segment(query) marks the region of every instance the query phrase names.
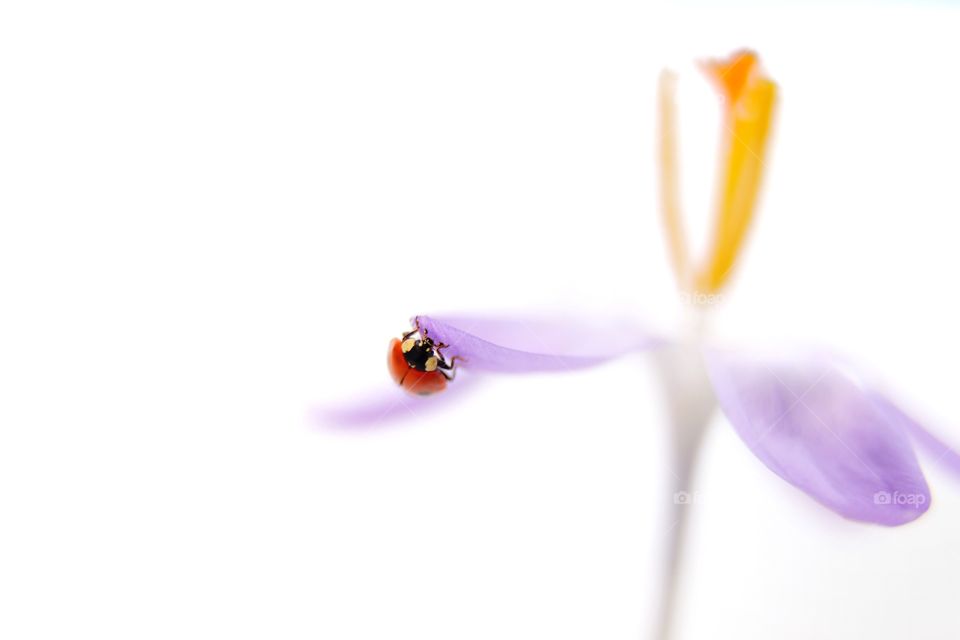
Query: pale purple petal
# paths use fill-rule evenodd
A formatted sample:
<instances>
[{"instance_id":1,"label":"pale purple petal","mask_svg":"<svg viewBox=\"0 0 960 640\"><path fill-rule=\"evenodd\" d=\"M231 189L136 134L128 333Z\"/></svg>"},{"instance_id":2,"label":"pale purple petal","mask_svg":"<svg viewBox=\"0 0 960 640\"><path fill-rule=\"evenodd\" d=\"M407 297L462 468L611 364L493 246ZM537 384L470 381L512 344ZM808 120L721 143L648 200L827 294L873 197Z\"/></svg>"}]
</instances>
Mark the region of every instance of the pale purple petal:
<instances>
[{"instance_id":1,"label":"pale purple petal","mask_svg":"<svg viewBox=\"0 0 960 640\"><path fill-rule=\"evenodd\" d=\"M428 396L420 396L403 391L400 387L386 381L377 388L351 398L325 404L314 409L311 416L312 421L320 428L337 430L341 429L358 430L381 427L418 420L440 412L473 391L481 381L475 376L460 376L444 392Z\"/></svg>"},{"instance_id":2,"label":"pale purple petal","mask_svg":"<svg viewBox=\"0 0 960 640\"><path fill-rule=\"evenodd\" d=\"M632 351L645 350L662 342L634 322L623 320L591 321L562 318L530 317L513 317L509 318L454 316L418 316L419 324L433 340L447 344L444 353L447 357L458 356L464 369L498 372L531 372L575 369L597 365Z\"/></svg>"},{"instance_id":3,"label":"pale purple petal","mask_svg":"<svg viewBox=\"0 0 960 640\"><path fill-rule=\"evenodd\" d=\"M857 379L829 360L810 358L792 361L756 359L713 351L706 355L708 370L722 410L751 451L774 472L825 506L850 519L896 526L916 519L930 506L930 493L895 405L865 387Z\"/></svg>"},{"instance_id":4,"label":"pale purple petal","mask_svg":"<svg viewBox=\"0 0 960 640\"><path fill-rule=\"evenodd\" d=\"M913 440L927 454L927 458L935 464L941 465L956 474L960 474L960 454L952 447L897 406L884 396L877 394L874 399L885 408L892 421L908 433Z\"/></svg>"},{"instance_id":5,"label":"pale purple petal","mask_svg":"<svg viewBox=\"0 0 960 640\"><path fill-rule=\"evenodd\" d=\"M320 426L352 428L383 425L417 418L436 411L462 396L463 392L476 386L483 372L539 372L560 371L597 365L630 352L647 349L664 343L633 321L620 319L596 320L524 316L507 317L475 316L444 317L418 316L419 324L435 342L448 344L442 351L448 359L456 355L457 376L443 392L420 397L406 393L399 386L384 384L384 388L361 397L324 406L315 410L313 418ZM382 376L388 378L385 361Z\"/></svg>"}]
</instances>

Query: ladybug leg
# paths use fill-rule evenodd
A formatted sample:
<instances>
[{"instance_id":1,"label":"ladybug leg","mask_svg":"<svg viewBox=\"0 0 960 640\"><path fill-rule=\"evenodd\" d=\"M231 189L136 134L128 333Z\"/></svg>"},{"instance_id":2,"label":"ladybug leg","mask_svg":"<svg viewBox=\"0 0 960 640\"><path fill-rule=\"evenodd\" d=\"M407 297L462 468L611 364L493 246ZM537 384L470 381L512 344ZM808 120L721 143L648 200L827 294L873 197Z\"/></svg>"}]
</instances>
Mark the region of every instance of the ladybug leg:
<instances>
[{"instance_id":1,"label":"ladybug leg","mask_svg":"<svg viewBox=\"0 0 960 640\"><path fill-rule=\"evenodd\" d=\"M440 361L437 366L444 369L450 369L455 359L463 359L458 356L453 356L448 364L446 360L446 356L442 354L441 350L449 346L442 342L435 345L434 349L440 357Z\"/></svg>"},{"instance_id":2,"label":"ladybug leg","mask_svg":"<svg viewBox=\"0 0 960 640\"><path fill-rule=\"evenodd\" d=\"M421 328L419 324L419 316L414 318L414 328L410 331L404 334L402 340L406 340L416 333L421 333L422 337L426 337L426 331L421 331Z\"/></svg>"},{"instance_id":3,"label":"ladybug leg","mask_svg":"<svg viewBox=\"0 0 960 640\"><path fill-rule=\"evenodd\" d=\"M461 356L456 355L451 357L448 362L445 357L438 363L438 368L451 369L456 361L465 361Z\"/></svg>"},{"instance_id":4,"label":"ladybug leg","mask_svg":"<svg viewBox=\"0 0 960 640\"><path fill-rule=\"evenodd\" d=\"M464 360L459 356L454 355L449 362L442 360L438 363L438 368L448 381L453 381L455 377L457 369L454 365L459 360ZM448 376L448 371L450 372Z\"/></svg>"}]
</instances>

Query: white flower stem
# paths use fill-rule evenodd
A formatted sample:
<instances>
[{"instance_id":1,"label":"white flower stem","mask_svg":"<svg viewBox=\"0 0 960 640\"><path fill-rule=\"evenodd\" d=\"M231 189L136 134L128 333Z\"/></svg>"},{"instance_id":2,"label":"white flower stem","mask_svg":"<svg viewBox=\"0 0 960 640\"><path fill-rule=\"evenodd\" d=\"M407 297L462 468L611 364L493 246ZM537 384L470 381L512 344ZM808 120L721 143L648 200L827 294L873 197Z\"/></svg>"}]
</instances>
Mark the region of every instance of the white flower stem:
<instances>
[{"instance_id":1,"label":"white flower stem","mask_svg":"<svg viewBox=\"0 0 960 640\"><path fill-rule=\"evenodd\" d=\"M716 403L703 363L700 346L700 331L702 318L698 318L686 341L662 351L658 358L666 406L670 423L672 454L669 483L670 493L666 496L668 518L664 525L662 568L659 596L660 601L653 639L658 640L671 640L675 631L677 598L690 512L697 501L697 495L692 489L697 459L704 432L714 410Z\"/></svg>"}]
</instances>

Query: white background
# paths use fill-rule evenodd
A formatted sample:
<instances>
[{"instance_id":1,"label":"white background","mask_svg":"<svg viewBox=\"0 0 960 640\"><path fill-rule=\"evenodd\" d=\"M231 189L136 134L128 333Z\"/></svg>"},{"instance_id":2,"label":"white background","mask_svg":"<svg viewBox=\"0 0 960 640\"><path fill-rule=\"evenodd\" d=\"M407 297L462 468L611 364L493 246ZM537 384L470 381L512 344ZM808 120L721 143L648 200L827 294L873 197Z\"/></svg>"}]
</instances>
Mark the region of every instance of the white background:
<instances>
[{"instance_id":1,"label":"white background","mask_svg":"<svg viewBox=\"0 0 960 640\"><path fill-rule=\"evenodd\" d=\"M0 632L3 638L639 638L651 624L664 516L667 439L654 371L641 357L574 374L492 379L440 409L359 433L330 428L319 409L388 387L384 347L414 313L558 308L590 313L631 312L669 331L678 313L656 213L653 105L658 69L746 46L756 48L783 92L770 168L757 226L714 330L729 340L803 341L837 346L880 373L912 407L960 444L960 411L956 402L958 230L958 15L944 7L693 10L639 9L636 3L518 3L11 3L0 9ZM920 521L895 530L850 523L821 508L761 466L720 416L707 435L680 604L682 638L955 638L960 551L960 482L925 464L935 503ZM684 149L701 148L684 168L689 216L707 207L714 134L688 117ZM716 118L710 92L689 80L684 113Z\"/></svg>"}]
</instances>

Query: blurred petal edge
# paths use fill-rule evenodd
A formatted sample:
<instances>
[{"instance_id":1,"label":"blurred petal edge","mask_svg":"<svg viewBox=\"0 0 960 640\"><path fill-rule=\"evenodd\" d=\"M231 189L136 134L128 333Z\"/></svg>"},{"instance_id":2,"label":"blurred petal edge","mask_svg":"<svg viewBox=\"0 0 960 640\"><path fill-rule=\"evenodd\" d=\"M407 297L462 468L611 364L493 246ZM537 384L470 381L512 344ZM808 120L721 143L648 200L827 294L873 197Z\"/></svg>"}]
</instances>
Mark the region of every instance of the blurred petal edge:
<instances>
[{"instance_id":1,"label":"blurred petal edge","mask_svg":"<svg viewBox=\"0 0 960 640\"><path fill-rule=\"evenodd\" d=\"M915 520L930 507L930 493L899 410L888 399L865 387L841 367L824 358L804 358L797 360L759 359L729 352L711 351L705 354L707 369L723 412L748 447L770 470L828 508L849 519L894 527Z\"/></svg>"}]
</instances>

